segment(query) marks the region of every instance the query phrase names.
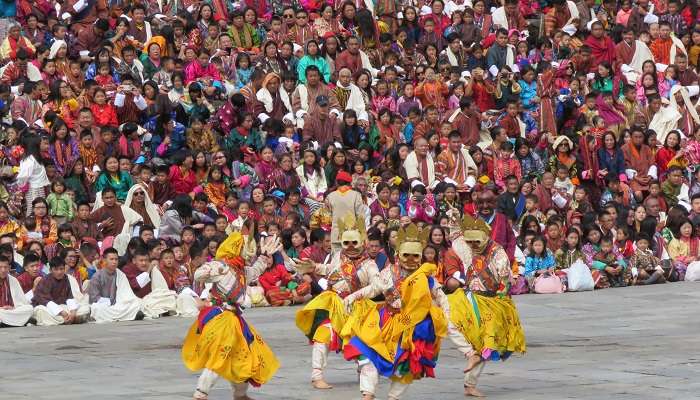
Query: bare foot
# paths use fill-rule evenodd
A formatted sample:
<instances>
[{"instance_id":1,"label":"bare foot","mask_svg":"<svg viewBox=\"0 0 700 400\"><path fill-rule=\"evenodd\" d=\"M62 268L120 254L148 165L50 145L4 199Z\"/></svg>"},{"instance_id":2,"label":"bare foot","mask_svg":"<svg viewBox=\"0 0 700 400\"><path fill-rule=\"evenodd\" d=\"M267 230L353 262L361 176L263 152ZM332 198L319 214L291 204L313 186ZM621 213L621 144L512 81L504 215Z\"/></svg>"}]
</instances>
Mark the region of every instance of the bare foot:
<instances>
[{"instance_id":1,"label":"bare foot","mask_svg":"<svg viewBox=\"0 0 700 400\"><path fill-rule=\"evenodd\" d=\"M254 400L254 399L246 395L247 396L239 397L234 397L234 400Z\"/></svg>"},{"instance_id":2,"label":"bare foot","mask_svg":"<svg viewBox=\"0 0 700 400\"><path fill-rule=\"evenodd\" d=\"M332 387L332 385L330 385L322 379L318 379L320 380L316 380L312 381L312 386L316 389L331 389Z\"/></svg>"},{"instance_id":3,"label":"bare foot","mask_svg":"<svg viewBox=\"0 0 700 400\"><path fill-rule=\"evenodd\" d=\"M465 396L469 396L473 397L482 398L486 396L474 387L465 387L464 392Z\"/></svg>"},{"instance_id":4,"label":"bare foot","mask_svg":"<svg viewBox=\"0 0 700 400\"><path fill-rule=\"evenodd\" d=\"M196 390L193 396L193 400L206 400L208 399L208 395L203 392Z\"/></svg>"},{"instance_id":5,"label":"bare foot","mask_svg":"<svg viewBox=\"0 0 700 400\"><path fill-rule=\"evenodd\" d=\"M470 371L481 363L484 360L477 354L471 355L468 359L467 365L464 370L464 374Z\"/></svg>"}]
</instances>

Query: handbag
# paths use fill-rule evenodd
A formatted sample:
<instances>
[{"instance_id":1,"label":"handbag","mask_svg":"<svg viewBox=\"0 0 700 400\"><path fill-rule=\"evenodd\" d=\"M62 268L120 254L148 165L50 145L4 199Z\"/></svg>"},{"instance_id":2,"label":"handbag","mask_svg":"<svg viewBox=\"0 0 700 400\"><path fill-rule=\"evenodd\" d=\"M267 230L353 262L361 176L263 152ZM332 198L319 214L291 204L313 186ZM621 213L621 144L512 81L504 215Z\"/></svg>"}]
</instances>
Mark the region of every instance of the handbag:
<instances>
[{"instance_id":1,"label":"handbag","mask_svg":"<svg viewBox=\"0 0 700 400\"><path fill-rule=\"evenodd\" d=\"M559 277L553 274L546 273L535 278L534 283L534 292L540 294L556 294L564 292L564 287Z\"/></svg>"},{"instance_id":2,"label":"handbag","mask_svg":"<svg viewBox=\"0 0 700 400\"><path fill-rule=\"evenodd\" d=\"M514 282L511 287L509 291L509 295L516 295L525 294L529 293L528 283L525 277L521 275L519 275Z\"/></svg>"}]
</instances>

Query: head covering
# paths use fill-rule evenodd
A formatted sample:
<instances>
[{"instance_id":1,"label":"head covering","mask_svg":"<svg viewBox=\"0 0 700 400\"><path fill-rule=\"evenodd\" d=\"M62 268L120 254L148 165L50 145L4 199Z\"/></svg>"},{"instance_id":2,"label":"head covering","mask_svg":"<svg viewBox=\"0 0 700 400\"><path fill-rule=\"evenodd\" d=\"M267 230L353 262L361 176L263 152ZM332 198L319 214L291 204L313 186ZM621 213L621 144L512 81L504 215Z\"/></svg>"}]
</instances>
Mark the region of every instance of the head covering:
<instances>
[{"instance_id":1,"label":"head covering","mask_svg":"<svg viewBox=\"0 0 700 400\"><path fill-rule=\"evenodd\" d=\"M271 82L270 81L276 78L279 81L280 85L282 81L280 76L276 73L272 72L269 72L264 78L262 82L262 87L267 89L267 85Z\"/></svg>"},{"instance_id":2,"label":"head covering","mask_svg":"<svg viewBox=\"0 0 700 400\"><path fill-rule=\"evenodd\" d=\"M144 203L146 211L155 229L160 228L161 218L156 207L151 200L147 192L142 185L136 184L131 187L128 192L124 202L124 206L134 209L131 206L133 201L134 193L138 190L143 191L145 196Z\"/></svg>"},{"instance_id":3,"label":"head covering","mask_svg":"<svg viewBox=\"0 0 700 400\"><path fill-rule=\"evenodd\" d=\"M348 184L352 182L352 178L350 174L348 172L344 171L339 171L336 176L336 181Z\"/></svg>"},{"instance_id":4,"label":"head covering","mask_svg":"<svg viewBox=\"0 0 700 400\"><path fill-rule=\"evenodd\" d=\"M603 94L600 94L596 100L596 107L597 105L599 115L601 116L607 125L613 125L623 123L625 122L624 118L618 114L614 108L606 103L603 98Z\"/></svg>"},{"instance_id":5,"label":"head covering","mask_svg":"<svg viewBox=\"0 0 700 400\"><path fill-rule=\"evenodd\" d=\"M56 56L61 47L65 46L67 49L67 43L63 40L55 40L51 46L50 50L49 59L55 59Z\"/></svg>"},{"instance_id":6,"label":"head covering","mask_svg":"<svg viewBox=\"0 0 700 400\"><path fill-rule=\"evenodd\" d=\"M562 142L566 142L569 146L569 151L573 150L573 142L568 137L564 135L560 135L554 140L552 148L556 151L556 150Z\"/></svg>"},{"instance_id":7,"label":"head covering","mask_svg":"<svg viewBox=\"0 0 700 400\"><path fill-rule=\"evenodd\" d=\"M162 36L153 36L149 41L145 43L143 51L144 50L148 55L148 50L151 45L153 44L157 44L160 48L160 55L161 57L165 57L169 56L168 51L168 49L166 43L166 39Z\"/></svg>"}]
</instances>

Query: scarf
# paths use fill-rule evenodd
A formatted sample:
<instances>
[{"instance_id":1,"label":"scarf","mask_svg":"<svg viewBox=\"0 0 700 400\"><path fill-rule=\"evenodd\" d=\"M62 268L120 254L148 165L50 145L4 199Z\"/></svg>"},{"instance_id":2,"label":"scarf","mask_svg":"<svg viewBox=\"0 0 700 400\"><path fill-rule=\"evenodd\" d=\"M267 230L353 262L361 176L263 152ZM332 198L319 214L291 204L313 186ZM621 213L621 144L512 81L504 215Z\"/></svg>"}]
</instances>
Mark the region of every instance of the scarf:
<instances>
[{"instance_id":1,"label":"scarf","mask_svg":"<svg viewBox=\"0 0 700 400\"><path fill-rule=\"evenodd\" d=\"M56 158L56 164L66 170L67 168L66 162L72 159L72 147L70 143L67 144L62 142L62 140L56 140L54 143L54 147Z\"/></svg>"},{"instance_id":2,"label":"scarf","mask_svg":"<svg viewBox=\"0 0 700 400\"><path fill-rule=\"evenodd\" d=\"M231 34L235 47L246 48L251 48L253 45L252 32L252 28L249 28L248 24L243 24L245 25L241 28L242 32L240 33L236 27L232 26L229 32ZM243 36L242 41L241 38L241 33Z\"/></svg>"},{"instance_id":3,"label":"scarf","mask_svg":"<svg viewBox=\"0 0 700 400\"><path fill-rule=\"evenodd\" d=\"M429 179L428 164L428 160L427 156L420 160L419 166L419 170L421 177L421 179L424 184L425 185L429 185Z\"/></svg>"},{"instance_id":4,"label":"scarf","mask_svg":"<svg viewBox=\"0 0 700 400\"><path fill-rule=\"evenodd\" d=\"M596 104L598 111L598 113L603 119L608 126L618 124L623 124L625 121L616 111L613 107L609 105L603 100L603 96L599 95L596 100Z\"/></svg>"},{"instance_id":5,"label":"scarf","mask_svg":"<svg viewBox=\"0 0 700 400\"><path fill-rule=\"evenodd\" d=\"M12 298L9 281L9 277L0 280L0 306L14 306L13 298Z\"/></svg>"},{"instance_id":6,"label":"scarf","mask_svg":"<svg viewBox=\"0 0 700 400\"><path fill-rule=\"evenodd\" d=\"M91 169L97 164L98 157L97 152L95 148L88 148L81 144L79 146L79 152L85 168Z\"/></svg>"}]
</instances>

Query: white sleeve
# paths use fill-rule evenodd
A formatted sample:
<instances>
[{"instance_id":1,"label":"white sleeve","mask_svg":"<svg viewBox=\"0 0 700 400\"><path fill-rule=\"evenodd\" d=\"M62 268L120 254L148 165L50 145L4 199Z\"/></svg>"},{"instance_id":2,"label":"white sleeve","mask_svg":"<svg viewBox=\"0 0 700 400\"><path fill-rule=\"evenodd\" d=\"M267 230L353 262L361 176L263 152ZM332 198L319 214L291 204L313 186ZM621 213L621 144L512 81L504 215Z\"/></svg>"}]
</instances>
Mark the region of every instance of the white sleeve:
<instances>
[{"instance_id":1,"label":"white sleeve","mask_svg":"<svg viewBox=\"0 0 700 400\"><path fill-rule=\"evenodd\" d=\"M148 272L143 272L136 277L137 282L141 288L145 287L151 280L150 276Z\"/></svg>"},{"instance_id":2,"label":"white sleeve","mask_svg":"<svg viewBox=\"0 0 700 400\"><path fill-rule=\"evenodd\" d=\"M123 107L124 105L126 96L122 93L117 93L115 97L114 102L115 107Z\"/></svg>"},{"instance_id":3,"label":"white sleeve","mask_svg":"<svg viewBox=\"0 0 700 400\"><path fill-rule=\"evenodd\" d=\"M88 5L86 1L84 0L80 0L73 5L73 10L77 13L78 13L85 9L87 6Z\"/></svg>"},{"instance_id":4,"label":"white sleeve","mask_svg":"<svg viewBox=\"0 0 700 400\"><path fill-rule=\"evenodd\" d=\"M31 178L34 164L33 156L29 156L20 162L18 174L16 178L16 182L21 186L25 185L29 180Z\"/></svg>"},{"instance_id":5,"label":"white sleeve","mask_svg":"<svg viewBox=\"0 0 700 400\"><path fill-rule=\"evenodd\" d=\"M52 301L49 301L46 306L48 310L51 315L56 316L60 314L63 310L59 305Z\"/></svg>"},{"instance_id":6,"label":"white sleeve","mask_svg":"<svg viewBox=\"0 0 700 400\"><path fill-rule=\"evenodd\" d=\"M140 110L144 110L147 108L147 104L145 100L142 95L137 96L139 97L134 97L134 103L137 107Z\"/></svg>"}]
</instances>

